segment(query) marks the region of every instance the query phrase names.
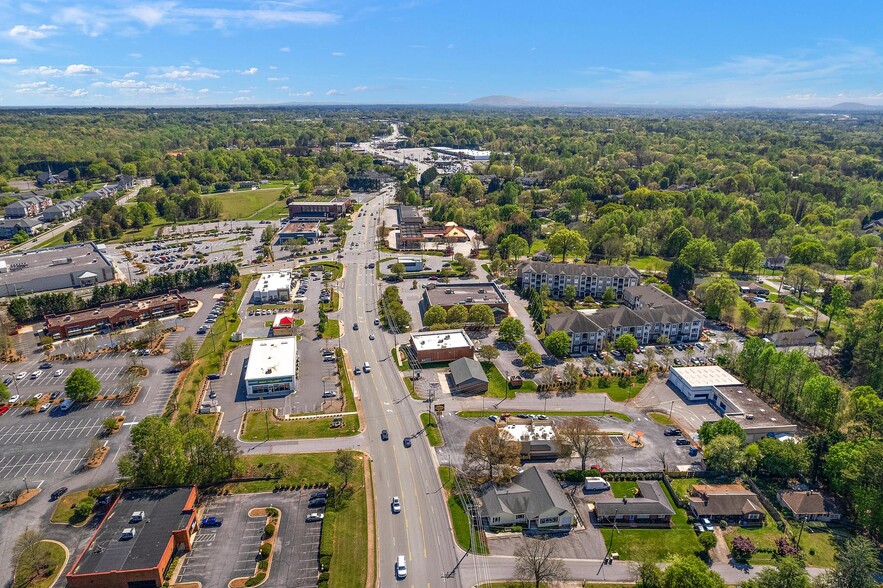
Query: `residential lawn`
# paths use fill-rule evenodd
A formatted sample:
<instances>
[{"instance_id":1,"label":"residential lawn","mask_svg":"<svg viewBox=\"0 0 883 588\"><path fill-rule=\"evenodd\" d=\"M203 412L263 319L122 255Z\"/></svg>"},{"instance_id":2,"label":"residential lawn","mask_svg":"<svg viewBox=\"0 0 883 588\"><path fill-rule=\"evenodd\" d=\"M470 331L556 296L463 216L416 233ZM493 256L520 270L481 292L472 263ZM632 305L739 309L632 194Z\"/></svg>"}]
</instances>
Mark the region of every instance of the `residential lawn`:
<instances>
[{"instance_id":1,"label":"residential lawn","mask_svg":"<svg viewBox=\"0 0 883 588\"><path fill-rule=\"evenodd\" d=\"M166 407L166 416L173 416L180 412L187 414L192 413L195 408L196 398L202 383L208 374L221 372L221 359L226 350L231 349L243 343L230 342L230 336L237 330L240 323L240 318L237 311L247 288L254 275L250 274L238 276L242 287L236 291L232 302L225 310L217 322L213 323L210 330L199 349L194 363L189 367L186 377L180 387L176 388ZM208 421L216 419L216 415L196 415ZM226 317L225 321L221 317Z\"/></svg>"},{"instance_id":2,"label":"residential lawn","mask_svg":"<svg viewBox=\"0 0 883 588\"><path fill-rule=\"evenodd\" d=\"M497 398L505 398L507 394L507 380L496 367L492 362L481 362L482 367L489 381L489 386L488 390L485 394L486 397ZM508 386L508 394L514 397L516 393L525 392L535 392L537 388L536 383L530 380L524 380L520 387L516 387Z\"/></svg>"},{"instance_id":3,"label":"residential lawn","mask_svg":"<svg viewBox=\"0 0 883 588\"><path fill-rule=\"evenodd\" d=\"M74 510L78 502L83 499L88 497L90 489L68 493L59 498L51 515L50 522L54 524L77 524L83 522L74 516ZM118 485L109 485L96 488L101 495L115 489Z\"/></svg>"},{"instance_id":4,"label":"residential lawn","mask_svg":"<svg viewBox=\"0 0 883 588\"><path fill-rule=\"evenodd\" d=\"M837 546L842 544L852 537L850 533L841 527L827 525L820 523L808 523L801 536L800 545L809 566L830 568L834 566L834 562L837 551ZM813 524L818 530L827 528L827 532L820 532L810 533L806 530ZM799 524L791 524L791 529L796 537L799 532Z\"/></svg>"},{"instance_id":5,"label":"residential lawn","mask_svg":"<svg viewBox=\"0 0 883 588\"><path fill-rule=\"evenodd\" d=\"M670 555L688 555L697 554L702 551L692 527L687 522L687 516L685 511L676 507L666 487L662 484L662 488L676 512L672 519L673 527L669 529L620 529L619 534L612 528L601 529L605 544L609 545L612 537L613 544L612 551L619 553L620 559L634 561L641 561L647 559L654 561L662 561Z\"/></svg>"},{"instance_id":6,"label":"residential lawn","mask_svg":"<svg viewBox=\"0 0 883 588\"><path fill-rule=\"evenodd\" d=\"M336 319L330 319L326 321L325 326L323 333L323 338L328 339L335 339L340 337L340 321Z\"/></svg>"},{"instance_id":7,"label":"residential lawn","mask_svg":"<svg viewBox=\"0 0 883 588\"><path fill-rule=\"evenodd\" d=\"M245 432L242 436L242 440L249 441L322 438L356 435L359 431L359 420L358 415L354 414L342 416L346 427L332 429L330 426L332 422L332 417L322 417L284 421L276 419L266 411L254 411L247 414Z\"/></svg>"},{"instance_id":8,"label":"residential lawn","mask_svg":"<svg viewBox=\"0 0 883 588\"><path fill-rule=\"evenodd\" d=\"M544 413L548 416L610 416L628 422L633 421L630 417L622 413L611 411L551 411ZM499 411L461 411L456 414L464 418L473 418L488 417L492 415L498 416L503 413Z\"/></svg>"},{"instance_id":9,"label":"residential lawn","mask_svg":"<svg viewBox=\"0 0 883 588\"><path fill-rule=\"evenodd\" d=\"M638 270L645 271L655 271L660 272L667 271L672 262L656 256L632 256L629 260L628 265Z\"/></svg>"},{"instance_id":10,"label":"residential lawn","mask_svg":"<svg viewBox=\"0 0 883 588\"><path fill-rule=\"evenodd\" d=\"M723 532L728 548L731 549L732 541L735 536L741 535L750 539L757 548L776 549L775 539L784 536L778 529L776 523L768 513L762 527L744 528L732 525L723 530ZM773 553L760 553L760 552L751 557L750 562L752 565L761 564L770 564L774 563Z\"/></svg>"},{"instance_id":11,"label":"residential lawn","mask_svg":"<svg viewBox=\"0 0 883 588\"><path fill-rule=\"evenodd\" d=\"M647 414L651 419L659 424L668 426L673 424L673 422L668 415L661 413L651 412Z\"/></svg>"},{"instance_id":12,"label":"residential lawn","mask_svg":"<svg viewBox=\"0 0 883 588\"><path fill-rule=\"evenodd\" d=\"M671 480L672 487L680 498L686 500L688 497L691 489L693 485L703 483L697 478L676 478Z\"/></svg>"},{"instance_id":13,"label":"residential lawn","mask_svg":"<svg viewBox=\"0 0 883 588\"><path fill-rule=\"evenodd\" d=\"M454 533L458 544L462 549L466 550L470 549L471 541L469 517L464 508L460 500L452 494L451 490L453 483L454 469L448 466L441 466L438 469L442 484L448 499L447 501L451 516ZM472 546L475 553L482 554L488 553L487 548L482 539L478 546Z\"/></svg>"},{"instance_id":14,"label":"residential lawn","mask_svg":"<svg viewBox=\"0 0 883 588\"><path fill-rule=\"evenodd\" d=\"M48 577L40 577L32 579L24 578L25 569L23 565L17 566L14 579L11 585L12 588L49 588L54 585L55 581L63 570L63 565L65 562L65 551L59 544L48 541L41 541L31 549L38 550L46 553L46 559L49 565L50 572ZM21 560L30 559L31 558L29 556ZM32 552L35 556L38 552Z\"/></svg>"},{"instance_id":15,"label":"residential lawn","mask_svg":"<svg viewBox=\"0 0 883 588\"><path fill-rule=\"evenodd\" d=\"M426 432L427 438L432 447L436 447L443 444L443 440L441 432L437 424L435 416L430 413L421 413L420 418Z\"/></svg>"},{"instance_id":16,"label":"residential lawn","mask_svg":"<svg viewBox=\"0 0 883 588\"><path fill-rule=\"evenodd\" d=\"M637 383L632 377L632 384L625 388L619 386L617 377L608 377L610 386L606 388L599 387L598 384L600 377L586 378L592 382L589 386L584 388L584 382L580 387L579 392L584 393L606 393L610 399L616 402L625 402L637 396L647 383Z\"/></svg>"},{"instance_id":17,"label":"residential lawn","mask_svg":"<svg viewBox=\"0 0 883 588\"><path fill-rule=\"evenodd\" d=\"M616 481L611 483L611 491L614 497L619 498L630 498L635 496L635 492L638 487L636 482L632 481Z\"/></svg>"},{"instance_id":18,"label":"residential lawn","mask_svg":"<svg viewBox=\"0 0 883 588\"><path fill-rule=\"evenodd\" d=\"M285 202L277 199L283 188L267 188L255 190L243 190L202 196L206 199L219 201L221 205L221 220L240 220L251 219L260 211L264 213L264 209L272 208L275 203L281 204L284 208ZM274 212L274 216L267 218L254 218L254 220L261 220L278 219L282 209L277 206L279 211Z\"/></svg>"}]
</instances>

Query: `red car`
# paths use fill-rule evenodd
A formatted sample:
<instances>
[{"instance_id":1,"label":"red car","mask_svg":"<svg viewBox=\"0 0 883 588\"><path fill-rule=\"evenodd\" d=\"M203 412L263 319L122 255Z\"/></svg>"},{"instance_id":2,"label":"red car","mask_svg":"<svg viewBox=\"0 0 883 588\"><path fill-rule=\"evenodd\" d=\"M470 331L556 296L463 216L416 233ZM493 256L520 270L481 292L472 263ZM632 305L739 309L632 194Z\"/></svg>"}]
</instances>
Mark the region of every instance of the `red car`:
<instances>
[{"instance_id":1,"label":"red car","mask_svg":"<svg viewBox=\"0 0 883 588\"><path fill-rule=\"evenodd\" d=\"M600 473L606 473L606 470L598 464L594 464L590 466L590 470L596 470Z\"/></svg>"},{"instance_id":2,"label":"red car","mask_svg":"<svg viewBox=\"0 0 883 588\"><path fill-rule=\"evenodd\" d=\"M10 406L11 405L3 405L1 406L0 407L0 415L2 415L9 410Z\"/></svg>"}]
</instances>

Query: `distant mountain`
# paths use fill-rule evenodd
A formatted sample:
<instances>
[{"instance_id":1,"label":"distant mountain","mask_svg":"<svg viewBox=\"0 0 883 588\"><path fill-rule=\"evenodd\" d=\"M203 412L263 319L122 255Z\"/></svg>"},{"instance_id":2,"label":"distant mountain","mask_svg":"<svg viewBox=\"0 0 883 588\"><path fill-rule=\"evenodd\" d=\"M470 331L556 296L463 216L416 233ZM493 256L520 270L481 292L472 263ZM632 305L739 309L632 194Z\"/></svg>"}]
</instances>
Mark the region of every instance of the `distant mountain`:
<instances>
[{"instance_id":1,"label":"distant mountain","mask_svg":"<svg viewBox=\"0 0 883 588\"><path fill-rule=\"evenodd\" d=\"M527 101L515 97L500 95L493 95L491 96L486 96L474 99L468 102L469 105L482 106L504 107L513 106L527 106L531 104Z\"/></svg>"},{"instance_id":2,"label":"distant mountain","mask_svg":"<svg viewBox=\"0 0 883 588\"><path fill-rule=\"evenodd\" d=\"M883 107L879 106L867 105L862 103L850 102L842 102L844 103L839 103L830 107L830 110L841 111L876 111L883 110Z\"/></svg>"}]
</instances>

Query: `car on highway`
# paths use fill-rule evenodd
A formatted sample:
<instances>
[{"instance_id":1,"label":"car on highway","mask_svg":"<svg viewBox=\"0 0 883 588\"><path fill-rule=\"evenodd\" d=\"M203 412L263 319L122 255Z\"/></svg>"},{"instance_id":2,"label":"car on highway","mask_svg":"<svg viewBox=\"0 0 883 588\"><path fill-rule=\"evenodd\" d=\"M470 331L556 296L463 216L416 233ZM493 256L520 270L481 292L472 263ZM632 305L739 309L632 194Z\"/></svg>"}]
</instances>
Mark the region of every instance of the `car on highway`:
<instances>
[{"instance_id":1,"label":"car on highway","mask_svg":"<svg viewBox=\"0 0 883 588\"><path fill-rule=\"evenodd\" d=\"M222 517L209 516L202 519L201 524L202 527L219 527L222 525L223 519Z\"/></svg>"},{"instance_id":2,"label":"car on highway","mask_svg":"<svg viewBox=\"0 0 883 588\"><path fill-rule=\"evenodd\" d=\"M68 488L63 486L53 491L50 496L50 500L52 501L56 500L62 496L63 494L67 492Z\"/></svg>"},{"instance_id":3,"label":"car on highway","mask_svg":"<svg viewBox=\"0 0 883 588\"><path fill-rule=\"evenodd\" d=\"M313 513L309 513L306 518L306 522L318 522L322 521L324 517L324 513L321 513L315 512Z\"/></svg>"},{"instance_id":4,"label":"car on highway","mask_svg":"<svg viewBox=\"0 0 883 588\"><path fill-rule=\"evenodd\" d=\"M405 437L403 440L404 447L406 448L410 448L412 443L411 442L411 438L409 437Z\"/></svg>"},{"instance_id":5,"label":"car on highway","mask_svg":"<svg viewBox=\"0 0 883 588\"><path fill-rule=\"evenodd\" d=\"M354 375L359 375L361 374L361 370L359 367L355 367L353 371L354 371Z\"/></svg>"},{"instance_id":6,"label":"car on highway","mask_svg":"<svg viewBox=\"0 0 883 588\"><path fill-rule=\"evenodd\" d=\"M391 507L393 513L400 513L402 509L402 507L400 499L398 496L394 496L392 500Z\"/></svg>"},{"instance_id":7,"label":"car on highway","mask_svg":"<svg viewBox=\"0 0 883 588\"><path fill-rule=\"evenodd\" d=\"M57 369L53 374L54 377L58 377L62 375L63 375L64 371L63 369Z\"/></svg>"},{"instance_id":8,"label":"car on highway","mask_svg":"<svg viewBox=\"0 0 883 588\"><path fill-rule=\"evenodd\" d=\"M388 441L389 435L388 436L388 431L385 429L383 429L380 436L382 441Z\"/></svg>"},{"instance_id":9,"label":"car on highway","mask_svg":"<svg viewBox=\"0 0 883 588\"><path fill-rule=\"evenodd\" d=\"M375 340L375 336L374 334L370 334L369 336L369 340Z\"/></svg>"},{"instance_id":10,"label":"car on highway","mask_svg":"<svg viewBox=\"0 0 883 588\"><path fill-rule=\"evenodd\" d=\"M407 575L407 569L405 557L404 555L399 555L396 560L395 567L395 572L397 579L404 579Z\"/></svg>"},{"instance_id":11,"label":"car on highway","mask_svg":"<svg viewBox=\"0 0 883 588\"><path fill-rule=\"evenodd\" d=\"M39 411L40 412L45 412L49 410L51 408L52 404L51 402L47 402L40 406Z\"/></svg>"}]
</instances>

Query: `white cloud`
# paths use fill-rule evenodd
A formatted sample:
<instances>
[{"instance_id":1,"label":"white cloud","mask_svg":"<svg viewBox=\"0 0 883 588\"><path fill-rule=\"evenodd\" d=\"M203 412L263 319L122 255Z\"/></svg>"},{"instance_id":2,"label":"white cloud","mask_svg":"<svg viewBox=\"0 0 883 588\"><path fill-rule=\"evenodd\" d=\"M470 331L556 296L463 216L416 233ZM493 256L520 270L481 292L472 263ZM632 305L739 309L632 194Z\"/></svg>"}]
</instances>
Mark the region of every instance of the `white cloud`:
<instances>
[{"instance_id":1,"label":"white cloud","mask_svg":"<svg viewBox=\"0 0 883 588\"><path fill-rule=\"evenodd\" d=\"M326 96L330 96L343 95L342 93L335 89L329 89L325 94Z\"/></svg>"},{"instance_id":2,"label":"white cloud","mask_svg":"<svg viewBox=\"0 0 883 588\"><path fill-rule=\"evenodd\" d=\"M291 88L288 87L290 86L284 85L277 88L280 90L287 91Z\"/></svg>"},{"instance_id":3,"label":"white cloud","mask_svg":"<svg viewBox=\"0 0 883 588\"><path fill-rule=\"evenodd\" d=\"M449 43L451 44L448 44L446 48L448 49L452 49L454 48L454 44L453 43Z\"/></svg>"},{"instance_id":4,"label":"white cloud","mask_svg":"<svg viewBox=\"0 0 883 588\"><path fill-rule=\"evenodd\" d=\"M268 77L266 80L272 82L289 80L287 76L283 76L281 77Z\"/></svg>"},{"instance_id":5,"label":"white cloud","mask_svg":"<svg viewBox=\"0 0 883 588\"><path fill-rule=\"evenodd\" d=\"M186 92L186 88L177 84L171 83L166 83L152 84L144 81L128 79L130 80L115 80L108 82L96 82L91 85L94 87L116 89L122 94L180 94Z\"/></svg>"},{"instance_id":6,"label":"white cloud","mask_svg":"<svg viewBox=\"0 0 883 588\"><path fill-rule=\"evenodd\" d=\"M153 5L142 4L129 7L125 9L125 13L149 27L153 27L160 23L165 17L169 10L174 7L174 3L162 3Z\"/></svg>"},{"instance_id":7,"label":"white cloud","mask_svg":"<svg viewBox=\"0 0 883 588\"><path fill-rule=\"evenodd\" d=\"M290 48L288 47L282 47L278 50L281 52L285 52L286 53L290 52Z\"/></svg>"},{"instance_id":8,"label":"white cloud","mask_svg":"<svg viewBox=\"0 0 883 588\"><path fill-rule=\"evenodd\" d=\"M214 73L205 71L195 71L187 69L178 69L169 71L158 76L152 76L181 81L188 81L204 79L216 79L221 77Z\"/></svg>"},{"instance_id":9,"label":"white cloud","mask_svg":"<svg viewBox=\"0 0 883 588\"><path fill-rule=\"evenodd\" d=\"M210 90L207 88L203 88L198 91L199 94L205 94L209 93Z\"/></svg>"},{"instance_id":10,"label":"white cloud","mask_svg":"<svg viewBox=\"0 0 883 588\"><path fill-rule=\"evenodd\" d=\"M246 89L245 89L238 90L238 93L241 94L250 94L251 92L251 90Z\"/></svg>"},{"instance_id":11,"label":"white cloud","mask_svg":"<svg viewBox=\"0 0 883 588\"><path fill-rule=\"evenodd\" d=\"M369 89L369 87L364 85L360 85L353 88L353 91L360 92L365 91Z\"/></svg>"},{"instance_id":12,"label":"white cloud","mask_svg":"<svg viewBox=\"0 0 883 588\"><path fill-rule=\"evenodd\" d=\"M335 57L340 57L345 56L345 54L344 52L336 51L334 52L332 52L331 55Z\"/></svg>"},{"instance_id":13,"label":"white cloud","mask_svg":"<svg viewBox=\"0 0 883 588\"><path fill-rule=\"evenodd\" d=\"M49 83L45 81L27 83L19 84L16 87L16 93L75 98L80 98L85 96L89 93L82 88L72 90Z\"/></svg>"},{"instance_id":14,"label":"white cloud","mask_svg":"<svg viewBox=\"0 0 883 588\"><path fill-rule=\"evenodd\" d=\"M247 69L240 72L243 75L253 75L257 73L259 71L257 67L252 67Z\"/></svg>"},{"instance_id":15,"label":"white cloud","mask_svg":"<svg viewBox=\"0 0 883 588\"><path fill-rule=\"evenodd\" d=\"M56 76L61 75L65 72L59 69L48 66L40 66L36 68L26 68L19 71L20 74L25 75Z\"/></svg>"},{"instance_id":16,"label":"white cloud","mask_svg":"<svg viewBox=\"0 0 883 588\"><path fill-rule=\"evenodd\" d=\"M75 6L70 6L59 10L53 14L53 21L60 24L69 25L74 25L80 28L81 32L86 35L92 37L98 36L106 30L111 24L111 20L100 8L93 6L86 8Z\"/></svg>"},{"instance_id":17,"label":"white cloud","mask_svg":"<svg viewBox=\"0 0 883 588\"><path fill-rule=\"evenodd\" d=\"M308 92L294 93L290 93L289 96L294 97L310 97L314 95L315 94L311 91L306 91Z\"/></svg>"},{"instance_id":18,"label":"white cloud","mask_svg":"<svg viewBox=\"0 0 883 588\"><path fill-rule=\"evenodd\" d=\"M46 38L49 34L49 32L57 29L58 27L51 25L41 25L36 28L30 28L24 25L15 25L9 30L7 34L14 39L24 41L28 41Z\"/></svg>"},{"instance_id":19,"label":"white cloud","mask_svg":"<svg viewBox=\"0 0 883 588\"><path fill-rule=\"evenodd\" d=\"M64 75L97 75L101 74L101 71L94 67L88 65L82 64L72 64L68 65L64 72Z\"/></svg>"},{"instance_id":20,"label":"white cloud","mask_svg":"<svg viewBox=\"0 0 883 588\"><path fill-rule=\"evenodd\" d=\"M251 96L239 96L235 98L234 97L233 102L244 102L249 101L255 99Z\"/></svg>"},{"instance_id":21,"label":"white cloud","mask_svg":"<svg viewBox=\"0 0 883 588\"><path fill-rule=\"evenodd\" d=\"M18 63L18 59L16 58L0 58L0 65L13 65Z\"/></svg>"},{"instance_id":22,"label":"white cloud","mask_svg":"<svg viewBox=\"0 0 883 588\"><path fill-rule=\"evenodd\" d=\"M142 54L140 53L130 53L129 56L134 59L140 59L142 58Z\"/></svg>"},{"instance_id":23,"label":"white cloud","mask_svg":"<svg viewBox=\"0 0 883 588\"><path fill-rule=\"evenodd\" d=\"M71 92L70 97L75 98L85 97L88 93L88 91L83 88L78 88Z\"/></svg>"},{"instance_id":24,"label":"white cloud","mask_svg":"<svg viewBox=\"0 0 883 588\"><path fill-rule=\"evenodd\" d=\"M133 71L126 73L124 76L124 78L134 78L139 76L141 74L138 72Z\"/></svg>"}]
</instances>

